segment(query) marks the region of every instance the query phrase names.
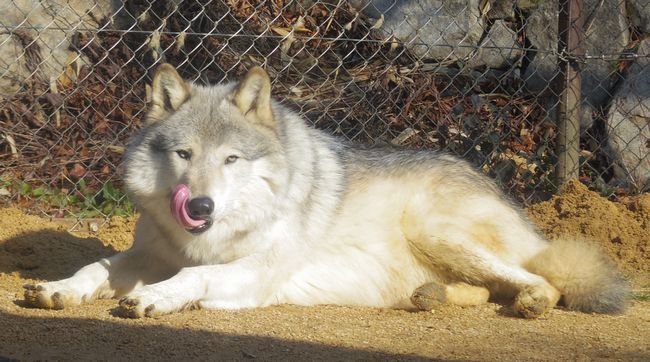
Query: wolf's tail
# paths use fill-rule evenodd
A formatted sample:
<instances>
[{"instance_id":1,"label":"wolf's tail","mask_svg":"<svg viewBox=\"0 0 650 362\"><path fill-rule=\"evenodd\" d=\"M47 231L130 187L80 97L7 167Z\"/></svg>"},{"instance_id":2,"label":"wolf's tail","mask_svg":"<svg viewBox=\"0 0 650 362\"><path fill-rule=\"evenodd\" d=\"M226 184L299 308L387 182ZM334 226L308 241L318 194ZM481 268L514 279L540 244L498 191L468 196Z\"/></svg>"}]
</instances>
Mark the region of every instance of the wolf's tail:
<instances>
[{"instance_id":1,"label":"wolf's tail","mask_svg":"<svg viewBox=\"0 0 650 362\"><path fill-rule=\"evenodd\" d=\"M616 314L624 311L630 292L628 283L618 271L615 264L595 245L583 242L561 239L551 243L548 248L534 256L525 266L528 271L543 276L547 281L561 292L565 305L570 309L585 312Z\"/></svg>"}]
</instances>

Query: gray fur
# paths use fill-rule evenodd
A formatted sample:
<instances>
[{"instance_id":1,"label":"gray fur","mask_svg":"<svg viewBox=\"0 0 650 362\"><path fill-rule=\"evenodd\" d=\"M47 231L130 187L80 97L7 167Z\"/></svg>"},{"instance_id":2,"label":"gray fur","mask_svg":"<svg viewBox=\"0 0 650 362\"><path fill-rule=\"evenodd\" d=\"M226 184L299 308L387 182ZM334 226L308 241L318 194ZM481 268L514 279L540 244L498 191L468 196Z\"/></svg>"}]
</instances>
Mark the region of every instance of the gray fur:
<instances>
[{"instance_id":1,"label":"gray fur","mask_svg":"<svg viewBox=\"0 0 650 362\"><path fill-rule=\"evenodd\" d=\"M514 204L500 192L494 182L458 158L438 152L352 145L307 125L297 114L270 99L270 77L260 68L252 68L241 83L203 87L185 83L170 65L162 65L156 74L146 126L135 136L126 156L126 185L141 214L132 249L106 260L86 266L69 279L26 287L25 296L30 304L47 308L60 308L98 297L123 296L119 309L130 318L172 313L193 304L206 308L248 308L281 303L304 304L346 304L413 309L412 301L427 300L467 305L485 302L488 294L513 298L516 314L533 319L556 305L562 293L570 308L608 313L622 310L626 296L617 272L596 251L584 259L584 247L554 242L551 247ZM215 209L201 215L208 219L190 219L187 212L191 197L210 198ZM149 285L124 284L128 281L146 281ZM440 294L428 298L427 291Z\"/></svg>"},{"instance_id":2,"label":"gray fur","mask_svg":"<svg viewBox=\"0 0 650 362\"><path fill-rule=\"evenodd\" d=\"M127 170L139 170L145 166L137 166L143 161L150 165L156 157L151 158L151 154L166 153L190 144L205 144L207 140L212 148L225 141L242 150L248 158L252 160L262 157L272 158L278 166L286 168L289 174L286 185L269 180L277 192L287 194L299 183L313 185L295 200L301 205L303 226L309 229L313 238L331 228L342 201L347 193L356 191L349 184L379 177L421 177L436 170L440 178L432 181L466 194L492 195L517 213L522 223L528 225L529 231L543 239L519 208L508 198L501 193L494 181L484 176L465 161L444 153L426 150L412 150L388 146L370 147L346 142L308 126L291 111L277 102L273 103L275 127L271 130L267 127L230 119L214 105L227 101L229 93L236 89L236 85L231 84L223 86L213 87L193 86L190 98L174 116L146 127L136 139L127 159ZM611 277L604 277L611 286L589 290L584 297L575 297L571 288L562 290L570 307L575 309L608 313L622 310L626 298L624 289L616 278L617 274L614 270ZM159 174L151 179L160 179L165 177ZM133 195L136 200L141 199L136 191ZM539 275L548 274L539 268ZM332 163L325 167L324 160ZM328 205L338 205L334 210ZM168 160L161 158L163 164ZM167 171L161 166L162 173ZM143 206L147 206L146 197ZM330 209L329 213L322 212Z\"/></svg>"}]
</instances>

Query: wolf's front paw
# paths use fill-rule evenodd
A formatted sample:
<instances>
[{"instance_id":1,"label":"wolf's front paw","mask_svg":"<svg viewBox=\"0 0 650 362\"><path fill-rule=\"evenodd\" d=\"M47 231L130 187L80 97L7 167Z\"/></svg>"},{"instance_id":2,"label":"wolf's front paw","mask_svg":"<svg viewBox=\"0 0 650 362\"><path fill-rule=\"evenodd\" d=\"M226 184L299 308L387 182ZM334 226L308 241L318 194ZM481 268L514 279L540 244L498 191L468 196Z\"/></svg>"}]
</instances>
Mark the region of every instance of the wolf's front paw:
<instances>
[{"instance_id":1,"label":"wolf's front paw","mask_svg":"<svg viewBox=\"0 0 650 362\"><path fill-rule=\"evenodd\" d=\"M160 289L151 286L145 286L120 299L117 314L122 317L131 318L155 317L171 313L192 307L191 303L186 303L182 297L174 295L168 291L166 293L156 289Z\"/></svg>"},{"instance_id":2,"label":"wolf's front paw","mask_svg":"<svg viewBox=\"0 0 650 362\"><path fill-rule=\"evenodd\" d=\"M117 310L117 314L122 317L127 318L133 318L152 317L155 310L155 304L145 305L139 298L135 297L122 297L119 302L119 306Z\"/></svg>"},{"instance_id":3,"label":"wolf's front paw","mask_svg":"<svg viewBox=\"0 0 650 362\"><path fill-rule=\"evenodd\" d=\"M36 284L27 284L23 286L25 302L30 306L40 308L51 309L55 309L59 310L68 307L81 304L84 298L73 290L69 288L62 282L48 282L50 283Z\"/></svg>"}]
</instances>

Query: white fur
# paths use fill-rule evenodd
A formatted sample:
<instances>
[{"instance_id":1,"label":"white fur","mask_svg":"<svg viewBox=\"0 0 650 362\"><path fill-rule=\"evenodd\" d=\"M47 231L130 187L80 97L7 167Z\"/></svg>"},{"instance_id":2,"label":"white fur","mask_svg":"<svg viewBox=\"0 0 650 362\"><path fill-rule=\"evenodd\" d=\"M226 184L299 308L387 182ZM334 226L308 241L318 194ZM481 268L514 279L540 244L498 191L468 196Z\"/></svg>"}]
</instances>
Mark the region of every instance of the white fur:
<instances>
[{"instance_id":1,"label":"white fur","mask_svg":"<svg viewBox=\"0 0 650 362\"><path fill-rule=\"evenodd\" d=\"M419 290L460 291L458 295L435 298L469 304L485 299L486 292L515 298L515 312L531 318L554 306L561 294L542 275L550 275L559 288L572 280L567 292L586 290L594 295L619 295L618 288L611 293L598 292L616 277L606 278L588 288L581 288L574 279L548 271L546 265L552 265L545 253L549 246L513 205L503 199L491 182L458 159L434 154L410 154L418 163L396 153L363 154L363 150L345 150L338 142L309 127L298 116L274 104L278 112L268 114L268 78L257 69L238 87L229 85L204 88L182 84L177 74L156 75L166 92L159 90L155 94L172 96L172 111L160 101L150 122L162 122L145 129L129 151L126 182L141 211L133 249L85 267L69 279L27 287L25 298L36 307L60 308L98 297L124 297L119 304L124 314L133 317L160 315L191 307L238 309L284 303L311 305L324 303L409 308L411 293L427 283L441 283L452 287ZM200 235L191 234L175 222L169 210L171 188L185 182L195 196L211 197L215 205L212 227ZM155 146L156 131L177 139ZM181 159L175 154L177 149L192 150L192 159ZM232 154L241 157L234 163L223 162ZM258 155L246 158L246 153L257 147ZM186 91L192 93L184 104L173 103L187 97ZM533 273L524 267L532 259ZM162 73L174 72L172 67L163 67ZM256 136L263 145L248 142ZM468 284L482 288L453 287Z\"/></svg>"}]
</instances>

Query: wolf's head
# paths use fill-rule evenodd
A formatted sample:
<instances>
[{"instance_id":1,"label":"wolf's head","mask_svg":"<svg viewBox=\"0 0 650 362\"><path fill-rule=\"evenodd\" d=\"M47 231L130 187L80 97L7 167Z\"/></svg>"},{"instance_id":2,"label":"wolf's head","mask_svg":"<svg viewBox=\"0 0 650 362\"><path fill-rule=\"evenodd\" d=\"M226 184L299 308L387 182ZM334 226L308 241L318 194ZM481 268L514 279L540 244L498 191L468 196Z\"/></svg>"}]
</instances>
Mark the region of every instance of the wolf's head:
<instances>
[{"instance_id":1,"label":"wolf's head","mask_svg":"<svg viewBox=\"0 0 650 362\"><path fill-rule=\"evenodd\" d=\"M162 64L154 76L151 101L144 128L133 141L126 158L126 184L131 196L139 206L162 222L169 222L194 234L208 233L212 226L219 224L232 232L245 230L253 224L273 214L278 195L285 191L288 172L281 139L282 125L276 120L271 99L271 84L267 73L260 68L252 68L241 82L204 87L185 82L170 64Z\"/></svg>"}]
</instances>

